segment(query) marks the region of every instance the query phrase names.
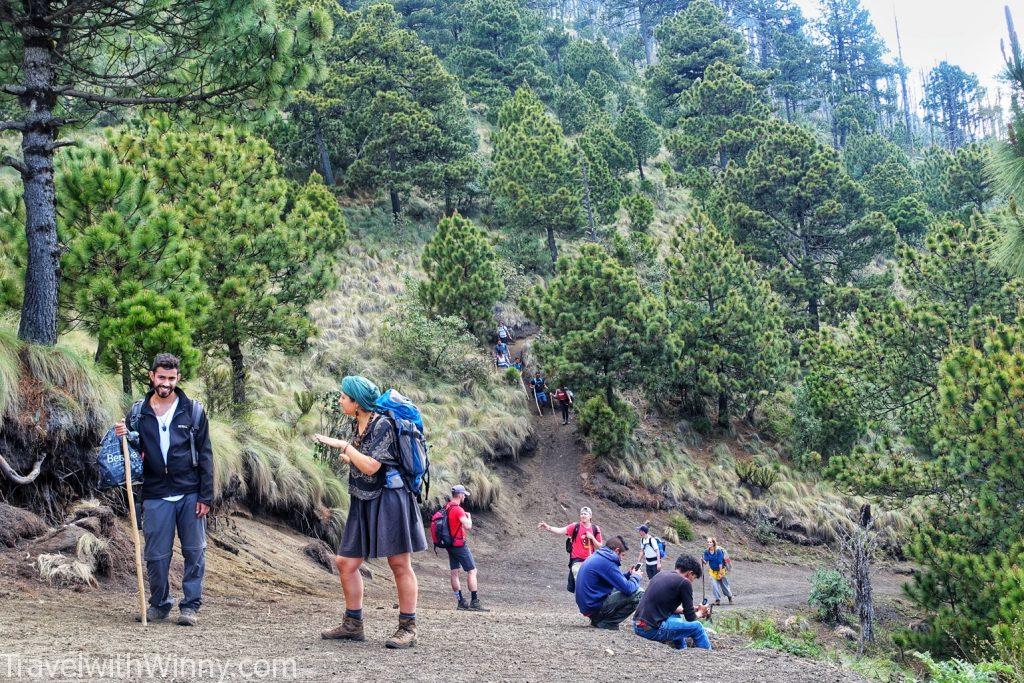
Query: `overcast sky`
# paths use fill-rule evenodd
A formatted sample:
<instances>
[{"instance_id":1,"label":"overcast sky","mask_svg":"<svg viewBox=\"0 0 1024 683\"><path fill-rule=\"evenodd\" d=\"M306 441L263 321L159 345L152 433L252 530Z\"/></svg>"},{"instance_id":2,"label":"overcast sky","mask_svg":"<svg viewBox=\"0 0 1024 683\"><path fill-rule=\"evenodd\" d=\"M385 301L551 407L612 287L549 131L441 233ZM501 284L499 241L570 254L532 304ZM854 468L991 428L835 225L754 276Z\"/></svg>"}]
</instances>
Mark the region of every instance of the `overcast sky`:
<instances>
[{"instance_id":1,"label":"overcast sky","mask_svg":"<svg viewBox=\"0 0 1024 683\"><path fill-rule=\"evenodd\" d=\"M872 15L876 27L889 47L894 59L896 52L896 34L893 16L898 17L905 61L913 73L915 94L912 99L919 99L918 73L922 69L926 71L944 59L976 74L984 85L992 91L1000 86L996 78L1003 64L998 42L1006 35L1003 6L1009 4L1019 33L1024 33L1024 0L860 0ZM819 4L818 0L795 0L808 17L817 17Z\"/></svg>"}]
</instances>

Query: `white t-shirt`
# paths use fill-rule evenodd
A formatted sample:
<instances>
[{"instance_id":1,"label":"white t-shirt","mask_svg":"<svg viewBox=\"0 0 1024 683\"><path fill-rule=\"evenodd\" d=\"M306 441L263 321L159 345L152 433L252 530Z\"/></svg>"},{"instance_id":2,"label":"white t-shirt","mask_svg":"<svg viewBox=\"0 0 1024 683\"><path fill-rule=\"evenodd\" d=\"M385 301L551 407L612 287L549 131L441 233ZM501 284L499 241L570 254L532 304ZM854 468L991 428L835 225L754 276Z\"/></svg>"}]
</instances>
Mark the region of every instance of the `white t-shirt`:
<instances>
[{"instance_id":1,"label":"white t-shirt","mask_svg":"<svg viewBox=\"0 0 1024 683\"><path fill-rule=\"evenodd\" d=\"M656 564L660 558L660 551L656 539L653 535L649 534L646 538L641 539L641 545L644 555L645 560L647 564Z\"/></svg>"},{"instance_id":2,"label":"white t-shirt","mask_svg":"<svg viewBox=\"0 0 1024 683\"><path fill-rule=\"evenodd\" d=\"M161 416L157 416L161 454L166 467L168 453L170 444L170 426L178 404L177 397L174 402L166 412ZM179 495L163 497L163 500L170 502L176 502L185 497L180 493Z\"/></svg>"}]
</instances>

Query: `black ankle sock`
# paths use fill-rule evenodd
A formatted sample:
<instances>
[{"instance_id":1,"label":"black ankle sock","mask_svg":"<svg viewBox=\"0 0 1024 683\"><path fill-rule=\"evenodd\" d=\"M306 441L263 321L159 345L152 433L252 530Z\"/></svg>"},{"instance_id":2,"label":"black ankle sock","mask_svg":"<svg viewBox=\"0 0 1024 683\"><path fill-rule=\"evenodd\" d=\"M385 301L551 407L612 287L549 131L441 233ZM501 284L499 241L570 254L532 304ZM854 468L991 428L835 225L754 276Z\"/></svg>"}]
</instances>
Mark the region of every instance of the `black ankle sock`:
<instances>
[{"instance_id":1,"label":"black ankle sock","mask_svg":"<svg viewBox=\"0 0 1024 683\"><path fill-rule=\"evenodd\" d=\"M354 610L350 609L346 609L345 616L348 617L361 620L363 616L362 609Z\"/></svg>"},{"instance_id":2,"label":"black ankle sock","mask_svg":"<svg viewBox=\"0 0 1024 683\"><path fill-rule=\"evenodd\" d=\"M471 599L473 600L477 600L478 598L478 596L477 591L471 591Z\"/></svg>"},{"instance_id":3,"label":"black ankle sock","mask_svg":"<svg viewBox=\"0 0 1024 683\"><path fill-rule=\"evenodd\" d=\"M400 612L399 616L403 619L415 619L416 615L415 613L404 613Z\"/></svg>"}]
</instances>

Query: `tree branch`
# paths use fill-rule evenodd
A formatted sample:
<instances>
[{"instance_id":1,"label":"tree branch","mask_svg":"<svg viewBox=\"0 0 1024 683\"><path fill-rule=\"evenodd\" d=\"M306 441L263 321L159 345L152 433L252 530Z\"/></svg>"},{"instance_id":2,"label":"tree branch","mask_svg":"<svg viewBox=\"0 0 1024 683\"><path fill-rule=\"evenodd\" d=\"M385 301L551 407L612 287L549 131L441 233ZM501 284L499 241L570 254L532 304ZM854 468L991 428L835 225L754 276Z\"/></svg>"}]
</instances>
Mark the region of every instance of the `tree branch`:
<instances>
[{"instance_id":1,"label":"tree branch","mask_svg":"<svg viewBox=\"0 0 1024 683\"><path fill-rule=\"evenodd\" d=\"M110 96L78 90L65 86L61 86L35 90L59 96L74 98L101 104L136 106L167 104L181 104L191 102L205 101L222 95L236 93L243 90L246 84L238 84L211 91L175 96L151 97L147 96L131 97ZM29 90L23 86L5 85L0 89L9 94L17 96L25 95Z\"/></svg>"},{"instance_id":2,"label":"tree branch","mask_svg":"<svg viewBox=\"0 0 1024 683\"><path fill-rule=\"evenodd\" d=\"M8 120L10 121L0 121L0 131L14 130L21 131L25 131L25 125L23 121Z\"/></svg>"},{"instance_id":3,"label":"tree branch","mask_svg":"<svg viewBox=\"0 0 1024 683\"><path fill-rule=\"evenodd\" d=\"M4 457L0 454L0 471L9 479L17 485L24 485L32 483L40 475L41 467L47 455L43 454L38 457L33 468L28 475L21 476L13 470Z\"/></svg>"},{"instance_id":4,"label":"tree branch","mask_svg":"<svg viewBox=\"0 0 1024 683\"><path fill-rule=\"evenodd\" d=\"M16 170L23 176L28 175L28 169L21 161L10 155L4 155L0 161L0 165L8 166Z\"/></svg>"}]
</instances>

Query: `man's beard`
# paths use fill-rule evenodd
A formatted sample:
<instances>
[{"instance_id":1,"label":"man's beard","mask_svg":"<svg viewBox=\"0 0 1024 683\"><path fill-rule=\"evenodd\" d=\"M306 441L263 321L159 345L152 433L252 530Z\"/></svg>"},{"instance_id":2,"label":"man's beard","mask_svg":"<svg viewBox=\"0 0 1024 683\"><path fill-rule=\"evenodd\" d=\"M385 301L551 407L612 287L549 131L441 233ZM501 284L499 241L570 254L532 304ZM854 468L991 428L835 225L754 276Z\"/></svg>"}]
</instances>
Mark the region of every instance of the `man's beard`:
<instances>
[{"instance_id":1,"label":"man's beard","mask_svg":"<svg viewBox=\"0 0 1024 683\"><path fill-rule=\"evenodd\" d=\"M162 398L166 398L171 394L173 390L169 387L160 386L156 388L156 393Z\"/></svg>"}]
</instances>

